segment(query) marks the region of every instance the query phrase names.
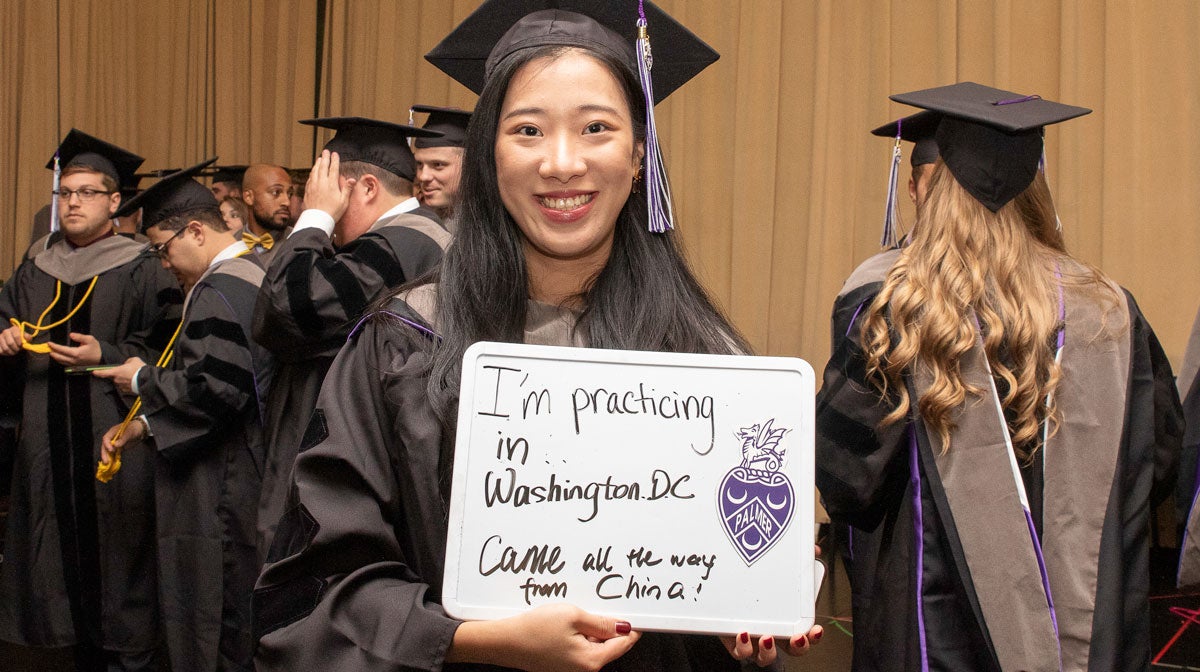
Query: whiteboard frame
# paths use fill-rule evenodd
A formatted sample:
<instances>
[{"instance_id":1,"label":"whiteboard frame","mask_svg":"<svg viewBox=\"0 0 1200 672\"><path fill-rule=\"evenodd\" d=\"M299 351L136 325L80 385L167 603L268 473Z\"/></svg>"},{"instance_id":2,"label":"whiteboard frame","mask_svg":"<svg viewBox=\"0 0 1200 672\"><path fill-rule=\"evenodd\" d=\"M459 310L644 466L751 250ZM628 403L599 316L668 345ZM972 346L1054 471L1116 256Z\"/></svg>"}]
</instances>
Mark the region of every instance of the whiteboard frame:
<instances>
[{"instance_id":1,"label":"whiteboard frame","mask_svg":"<svg viewBox=\"0 0 1200 672\"><path fill-rule=\"evenodd\" d=\"M529 606L499 607L465 603L460 597L458 576L472 568L470 556L464 557L462 532L466 502L464 484L469 468L466 447L471 445L474 431L472 402L481 382L474 373L479 370L479 360L494 356L518 359L560 361L574 363L608 363L628 365L797 372L801 378L800 417L812 428L814 423L815 374L810 364L798 358L663 353L488 342L476 342L464 354L451 496L441 603L448 615L465 620L489 620L514 616L534 608ZM790 636L807 633L815 621L815 601L824 576L824 565L815 559L814 439L812 430L802 434L796 451L789 450L787 459L801 462L791 469L796 508L786 533L800 535L800 557L795 558L795 576L779 577L773 575L747 590L759 590L783 598L779 593L781 584L796 587L791 597L795 605L794 616L781 620L765 620L750 613L712 616L677 616L627 610L614 610L585 601L565 600L589 611L630 621L636 630L704 634L734 634L747 631L758 635Z\"/></svg>"}]
</instances>

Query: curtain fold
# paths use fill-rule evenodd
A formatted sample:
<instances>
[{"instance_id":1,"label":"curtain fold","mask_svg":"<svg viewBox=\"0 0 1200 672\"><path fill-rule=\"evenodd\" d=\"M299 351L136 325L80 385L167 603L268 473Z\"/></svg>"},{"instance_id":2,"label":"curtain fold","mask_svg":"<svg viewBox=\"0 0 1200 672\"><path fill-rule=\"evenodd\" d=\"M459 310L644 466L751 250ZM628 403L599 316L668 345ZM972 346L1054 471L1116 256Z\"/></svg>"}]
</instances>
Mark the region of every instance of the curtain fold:
<instances>
[{"instance_id":1,"label":"curtain fold","mask_svg":"<svg viewBox=\"0 0 1200 672\"><path fill-rule=\"evenodd\" d=\"M891 142L868 135L869 128L916 110L888 101L888 94L968 80L1090 107L1094 114L1047 130L1048 175L1071 250L1132 290L1177 364L1200 296L1200 230L1193 221L1200 205L1200 67L1200 3L1188 0L1078 2L1074 0L741 0L663 0L660 4L720 51L721 59L657 109L683 237L700 279L762 354L802 356L820 369L828 355L828 313L842 281L855 265L878 250ZM425 62L421 56L478 5L478 0L326 0L324 31L317 29L317 0L178 0L155 2L80 0L0 0L0 278L9 275L28 245L31 215L48 200L49 173L42 167L60 137L73 125L146 155L148 168L179 167L217 153L225 163L275 162L294 167L312 164L313 131L295 123L318 109L321 115L361 115L403 122L412 103L473 107L475 96ZM317 35L323 35L321 81L316 81ZM911 223L912 207L902 196L902 216Z\"/></svg>"}]
</instances>

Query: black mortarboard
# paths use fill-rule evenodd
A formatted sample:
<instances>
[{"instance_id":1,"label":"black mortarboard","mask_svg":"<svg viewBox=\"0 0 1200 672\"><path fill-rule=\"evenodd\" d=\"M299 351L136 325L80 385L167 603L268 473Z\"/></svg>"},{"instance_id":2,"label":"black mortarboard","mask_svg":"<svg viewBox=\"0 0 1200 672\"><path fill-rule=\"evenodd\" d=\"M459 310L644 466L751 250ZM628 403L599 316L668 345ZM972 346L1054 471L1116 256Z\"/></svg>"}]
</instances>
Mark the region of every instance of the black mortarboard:
<instances>
[{"instance_id":1,"label":"black mortarboard","mask_svg":"<svg viewBox=\"0 0 1200 672\"><path fill-rule=\"evenodd\" d=\"M206 208L219 210L219 204L209 189L194 179L205 168L217 161L215 157L198 164L166 176L122 205L115 215L119 217L127 216L139 208L143 210L141 227L143 231L167 219L183 213Z\"/></svg>"},{"instance_id":2,"label":"black mortarboard","mask_svg":"<svg viewBox=\"0 0 1200 672\"><path fill-rule=\"evenodd\" d=\"M229 182L234 182L241 185L245 173L249 166L247 165L219 165L212 167L211 180L212 183Z\"/></svg>"},{"instance_id":3,"label":"black mortarboard","mask_svg":"<svg viewBox=\"0 0 1200 672\"><path fill-rule=\"evenodd\" d=\"M441 138L414 138L413 148L446 147L464 147L467 128L470 121L472 112L456 108L439 107L424 105L413 105L410 109L410 124L412 112L429 114L422 128L443 133Z\"/></svg>"},{"instance_id":4,"label":"black mortarboard","mask_svg":"<svg viewBox=\"0 0 1200 672\"><path fill-rule=\"evenodd\" d=\"M338 153L341 161L361 161L377 166L410 181L415 177L415 161L407 141L408 137L440 137L440 133L411 126L359 117L330 117L315 119L303 120L298 123L336 130L334 137L323 148Z\"/></svg>"},{"instance_id":5,"label":"black mortarboard","mask_svg":"<svg viewBox=\"0 0 1200 672\"><path fill-rule=\"evenodd\" d=\"M939 155L935 135L941 116L938 112L924 111L885 124L871 131L872 135L895 138L898 132L901 139L913 143L914 146L910 154L910 163L914 167L935 162Z\"/></svg>"},{"instance_id":6,"label":"black mortarboard","mask_svg":"<svg viewBox=\"0 0 1200 672\"><path fill-rule=\"evenodd\" d=\"M53 170L55 155L59 158L60 169L64 171L70 166L83 166L111 177L117 182L118 187L132 182L135 171L144 162L144 158L117 146L80 131L72 128L62 141L56 151L45 167Z\"/></svg>"},{"instance_id":7,"label":"black mortarboard","mask_svg":"<svg viewBox=\"0 0 1200 672\"><path fill-rule=\"evenodd\" d=\"M1057 103L1034 95L1030 96L993 88L970 82L961 83L891 96L891 100L942 113L943 117L935 135L941 157L960 185L993 212L997 211L1029 186L1036 175L1043 151L1043 127L1090 113L1089 109Z\"/></svg>"},{"instance_id":8,"label":"black mortarboard","mask_svg":"<svg viewBox=\"0 0 1200 672\"><path fill-rule=\"evenodd\" d=\"M142 172L133 174L128 182L121 185L119 189L123 202L132 198L140 192L139 185L142 179L150 175Z\"/></svg>"},{"instance_id":9,"label":"black mortarboard","mask_svg":"<svg viewBox=\"0 0 1200 672\"><path fill-rule=\"evenodd\" d=\"M476 93L480 93L495 66L507 56L523 49L547 45L585 46L606 53L627 64L634 74L638 73L635 46L638 35L638 1L634 0L598 2L594 0L487 0L425 56L428 61ZM644 7L653 47L652 77L655 105L720 57L719 54L689 30L648 0Z\"/></svg>"}]
</instances>

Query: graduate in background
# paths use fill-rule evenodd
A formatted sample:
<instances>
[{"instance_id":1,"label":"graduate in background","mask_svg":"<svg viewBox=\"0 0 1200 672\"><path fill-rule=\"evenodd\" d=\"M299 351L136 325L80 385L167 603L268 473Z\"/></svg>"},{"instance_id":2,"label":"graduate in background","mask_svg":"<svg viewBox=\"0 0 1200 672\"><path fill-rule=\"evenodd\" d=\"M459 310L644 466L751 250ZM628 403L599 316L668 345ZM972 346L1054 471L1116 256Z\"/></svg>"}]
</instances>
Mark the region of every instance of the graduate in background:
<instances>
[{"instance_id":1,"label":"graduate in background","mask_svg":"<svg viewBox=\"0 0 1200 672\"><path fill-rule=\"evenodd\" d=\"M181 295L174 279L140 243L114 233L111 220L121 203L118 187L129 181L141 158L73 129L65 138L57 153L62 173L56 200L63 238L20 266L0 292L0 356L18 361L23 374L0 379L0 396L23 403L6 534L6 554L0 569L0 639L32 647L75 647L79 669L102 668L111 662L133 670L150 668L159 642L154 554L153 465L149 455L130 456L122 482L104 486L93 477L103 431L123 418L130 405L106 382L68 373L67 367L120 363L133 356L154 361L178 325Z\"/></svg>"},{"instance_id":2,"label":"graduate in background","mask_svg":"<svg viewBox=\"0 0 1200 672\"><path fill-rule=\"evenodd\" d=\"M1180 559L1177 581L1180 587L1200 585L1200 313L1198 313L1192 328L1177 382L1177 387L1182 403L1186 428L1176 498L1176 509L1180 532Z\"/></svg>"},{"instance_id":3,"label":"graduate in background","mask_svg":"<svg viewBox=\"0 0 1200 672\"><path fill-rule=\"evenodd\" d=\"M274 353L279 365L268 400L268 453L259 515L261 559L265 559L276 524L282 514L293 464L325 374L353 325L367 307L389 289L420 276L439 264L450 238L437 215L410 195L416 167L408 142L409 137L438 137L437 132L372 119L342 117L308 120L302 123L337 130L314 165L305 189L305 209L289 237L277 243L255 309L254 338Z\"/></svg>"},{"instance_id":4,"label":"graduate in background","mask_svg":"<svg viewBox=\"0 0 1200 672\"><path fill-rule=\"evenodd\" d=\"M910 243L867 260L847 280L834 306L834 349L817 402L817 482L830 516L881 537L870 570L856 569L854 670L1139 670L1149 666L1149 507L1172 488L1182 427L1168 361L1132 297L1095 269L1066 253L1046 180L1039 170L1044 126L1085 114L1087 110L966 82L892 97L942 114L935 134L940 155Z\"/></svg>"},{"instance_id":5,"label":"graduate in background","mask_svg":"<svg viewBox=\"0 0 1200 672\"><path fill-rule=\"evenodd\" d=\"M117 368L94 372L95 377L111 379L121 391L139 395L142 414L126 426L115 425L104 434L102 463L113 464L119 454L155 453L160 606L172 671L251 670L250 595L258 569L255 522L264 456L263 436L264 398L272 370L272 356L250 339L253 307L264 273L260 257L250 253L240 234L225 225L212 192L192 178L211 160L162 179L124 208L144 208L145 232L157 254L187 290L181 330L172 347L170 363L160 369L133 357Z\"/></svg>"},{"instance_id":6,"label":"graduate in background","mask_svg":"<svg viewBox=\"0 0 1200 672\"><path fill-rule=\"evenodd\" d=\"M769 665L781 647L805 651L821 626L786 643L742 633L738 639L635 632L630 624L562 604L542 605L516 617L461 623L440 607L448 496L463 351L479 340L571 346L730 354L747 352L750 348L710 300L687 266L661 192L650 202L642 170L662 169L647 114L648 109L717 58L715 52L651 3L644 3L652 33L663 36L656 49L653 94L639 85L634 47L636 4L492 0L483 4L427 57L481 95L466 145L458 235L436 277L410 286L361 321L330 370L295 464L293 495L255 593L255 622L260 644L256 660L259 670L480 670L487 664L532 670L589 669L659 671L740 670L735 657ZM545 8L569 3L574 10Z\"/></svg>"},{"instance_id":7,"label":"graduate in background","mask_svg":"<svg viewBox=\"0 0 1200 672\"><path fill-rule=\"evenodd\" d=\"M419 189L421 203L437 212L450 232L454 232L453 220L454 206L458 197L467 128L470 122L471 112L459 109L415 104L410 110L410 119L414 112L429 114L422 128L439 132L442 136L433 138L417 137L413 139L412 149L415 161L415 184Z\"/></svg>"}]
</instances>

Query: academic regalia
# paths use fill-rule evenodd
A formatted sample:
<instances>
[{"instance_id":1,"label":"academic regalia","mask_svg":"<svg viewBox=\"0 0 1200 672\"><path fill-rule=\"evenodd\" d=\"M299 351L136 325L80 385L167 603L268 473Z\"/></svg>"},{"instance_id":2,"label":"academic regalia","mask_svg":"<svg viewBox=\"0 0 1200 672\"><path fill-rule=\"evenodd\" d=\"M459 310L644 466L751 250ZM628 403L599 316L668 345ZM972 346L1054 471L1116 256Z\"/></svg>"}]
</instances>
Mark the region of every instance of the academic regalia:
<instances>
[{"instance_id":1,"label":"academic regalia","mask_svg":"<svg viewBox=\"0 0 1200 672\"><path fill-rule=\"evenodd\" d=\"M835 347L817 403L817 484L830 515L851 525L855 555L853 613L856 629L854 670L998 669L1059 670L1058 631L1063 669L1119 670L1146 669L1149 649L1148 568L1149 504L1171 488L1181 429L1180 409L1172 396L1170 364L1132 297L1124 293L1109 313L1083 290L1065 286L1066 325L1058 403L1061 419L1033 468L1021 472L1044 558L1036 555L1020 505L993 394L956 412L950 450L942 455L940 439L917 417L880 428L895 400L882 400L866 375L859 318L875 298L898 251L888 251L866 262L849 278L834 307ZM980 345L963 359L963 377L989 390ZM922 374L908 380L913 406L929 382ZM1048 609L1038 561L1044 561L1054 607Z\"/></svg>"},{"instance_id":2,"label":"academic regalia","mask_svg":"<svg viewBox=\"0 0 1200 672\"><path fill-rule=\"evenodd\" d=\"M255 590L254 609L258 670L452 670L495 669L482 666L445 664L443 660L459 622L445 615L440 605L448 511L446 487L439 484L439 461L454 431L443 428L425 394L432 337L433 287L426 285L361 321L331 367L295 464L295 489L268 562ZM716 638L647 633L629 653L604 669L645 671L740 670ZM531 302L527 313L525 343L583 346L582 336L573 330L577 316L567 309Z\"/></svg>"},{"instance_id":3,"label":"academic regalia","mask_svg":"<svg viewBox=\"0 0 1200 672\"><path fill-rule=\"evenodd\" d=\"M861 322L900 256L924 254L922 247L884 252L863 263L847 280L834 306L832 355L817 402L817 484L831 517L851 525L855 670L1140 670L1149 668L1149 514L1174 485L1183 423L1168 360L1132 297L1110 281L1088 282L1096 273L1063 254L1057 259L1059 328L1049 348L1059 362L1061 376L1053 394L1056 413L1023 461L1014 447L1000 393L1009 383L992 373L978 321L970 312L960 317L976 335L974 346L949 364L970 392L950 416L949 443L927 426L918 408L933 382L933 370L917 361L903 377L911 405L906 419L884 426L882 420L897 407L897 392L883 392L866 370ZM1082 108L966 82L891 97L941 114L934 134L940 156L957 185L994 214L1006 207L1036 180L1045 126L1088 113ZM923 220L921 226L943 226L938 220Z\"/></svg>"},{"instance_id":4,"label":"academic regalia","mask_svg":"<svg viewBox=\"0 0 1200 672\"><path fill-rule=\"evenodd\" d=\"M1177 491L1177 510L1183 532L1181 539L1181 555L1179 567L1178 582L1180 586L1190 586L1200 584L1200 313L1198 313L1191 332L1177 381L1178 391L1182 401L1186 427Z\"/></svg>"},{"instance_id":5,"label":"academic regalia","mask_svg":"<svg viewBox=\"0 0 1200 672\"><path fill-rule=\"evenodd\" d=\"M439 264L450 237L434 211L418 206L413 198L409 206L382 216L367 233L339 248L323 228L298 226L285 240L277 241L255 310L254 339L276 354L277 368L267 405L267 458L259 516L260 534L260 559L264 559L283 507L294 459L324 376L350 329L369 304L394 287L417 278ZM438 134L402 125L357 118L331 118L307 122L339 130L325 148L339 153L342 161L367 161L411 181L414 167L407 137Z\"/></svg>"},{"instance_id":6,"label":"academic regalia","mask_svg":"<svg viewBox=\"0 0 1200 672\"><path fill-rule=\"evenodd\" d=\"M24 377L3 381L4 393L23 398L23 417L15 460L11 508L7 523L5 560L0 566L0 639L30 646L59 647L80 643L126 652L148 651L158 644L154 550L153 477L151 454L129 454L121 481L102 485L94 477L102 433L122 420L132 400L121 397L111 383L87 375L69 376L48 355L24 352L13 357L23 363ZM154 257L142 254L145 246L115 235L78 249L63 240L21 265L0 292L0 319L34 321L51 304L44 325L63 319L78 304L82 308L65 323L34 340L69 345L68 332L90 334L100 340L103 364L120 364L133 355L154 362L177 326L181 296L176 280ZM98 278L89 298L83 301L93 277ZM61 282L61 296L55 303L56 285Z\"/></svg>"},{"instance_id":7,"label":"academic regalia","mask_svg":"<svg viewBox=\"0 0 1200 672\"><path fill-rule=\"evenodd\" d=\"M138 373L139 390L157 454L156 484L158 549L162 619L173 671L251 669L250 594L259 569L256 547L256 518L265 450L263 444L263 402L272 370L270 353L250 339L254 303L264 272L256 258L249 255L217 262L195 284L185 304L184 325L168 369L146 367Z\"/></svg>"}]
</instances>

